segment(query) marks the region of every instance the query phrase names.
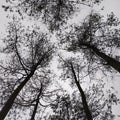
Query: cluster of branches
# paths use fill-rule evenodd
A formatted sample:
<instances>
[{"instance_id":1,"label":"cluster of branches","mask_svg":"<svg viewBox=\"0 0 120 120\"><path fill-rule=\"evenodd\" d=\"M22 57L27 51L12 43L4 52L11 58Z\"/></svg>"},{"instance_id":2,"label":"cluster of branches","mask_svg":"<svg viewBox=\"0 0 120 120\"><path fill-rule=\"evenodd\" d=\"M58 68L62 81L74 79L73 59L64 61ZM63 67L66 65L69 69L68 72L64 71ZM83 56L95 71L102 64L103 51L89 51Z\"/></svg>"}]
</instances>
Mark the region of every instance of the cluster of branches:
<instances>
[{"instance_id":1,"label":"cluster of branches","mask_svg":"<svg viewBox=\"0 0 120 120\"><path fill-rule=\"evenodd\" d=\"M6 60L0 64L1 83L0 87L1 91L1 101L0 103L2 107L0 113L0 120L4 120L8 114L8 117L15 112L15 115L21 113L16 113L17 109L19 112L22 108L26 112L28 108L33 110L30 117L31 120L37 119L36 114L42 112L42 108L50 105L53 110L53 115L51 115L46 119L55 120L53 119L68 120L72 120L85 119L89 120L98 119L104 120L109 119L114 119L114 115L112 113L112 107L111 103L117 103L118 101L117 97L112 93L107 100L103 99L104 95L103 93L100 99L98 94L102 89L93 87L91 91L99 91L90 95L90 92L86 92L82 89L80 81L84 78L90 74L93 74L93 66L101 64L105 66L109 66L113 68L118 72L120 72L120 62L114 58L114 57L107 49L111 49L120 47L120 31L117 27L120 23L113 13L109 15L106 21L101 18L103 18L100 14L92 12L91 14L86 17L83 23L76 25L69 26L69 32L61 32L61 34L57 34L60 40L60 42L63 46L65 45L67 51L77 52L81 50L84 55L84 61L86 61L90 64L83 63L85 65L79 64L80 60L76 61L76 59L62 60L63 74L70 76L71 82L76 87L79 92L79 95L72 95L72 99L69 95L62 96L62 97L58 95L54 103L43 106L44 101L48 103L54 102L51 97L57 95L56 90L50 91L51 81L53 77L50 68L50 61L51 61L55 51L55 47L51 43L47 33L41 33L39 29L35 28L36 29L30 30L25 28L15 20L9 24L8 29L8 34L6 38L4 38L5 47L3 48L2 53L4 53ZM89 6L89 7L93 4L99 4L102 0L40 0L20 0L22 1L7 0L8 6L3 5L4 10L16 10L21 16L23 12L32 17L38 19L42 18L43 22L47 25L50 32L57 31L61 29L59 28L65 24L70 17L74 14L81 4ZM84 76L80 77L81 71L84 71ZM9 119L13 119L13 115L9 117ZM94 104L91 100L92 100L95 99ZM39 114L39 119L42 119ZM82 69L85 68L85 71ZM100 102L103 100L103 103Z\"/></svg>"},{"instance_id":2,"label":"cluster of branches","mask_svg":"<svg viewBox=\"0 0 120 120\"><path fill-rule=\"evenodd\" d=\"M105 65L109 66L113 68L118 72L120 72L120 62L114 57L117 57L111 54L111 53L114 48L119 48L120 46L120 29L116 27L119 26L120 23L117 17L112 13L109 15L108 16L107 20L105 21L101 18L103 18L100 14L96 13L92 13L86 17L82 25L75 25L71 26L70 32L66 33L65 38L66 39L61 40L61 43L65 43L68 51L71 51L76 52L80 50L83 52L88 60L89 62L90 60L92 65L93 64L97 61L99 61L104 65Z\"/></svg>"},{"instance_id":3,"label":"cluster of branches","mask_svg":"<svg viewBox=\"0 0 120 120\"><path fill-rule=\"evenodd\" d=\"M21 16L23 12L27 13L28 16L31 16L35 18L35 19L39 19L42 18L43 22L48 25L50 31L58 30L64 23L67 23L67 21L75 12L79 8L81 4L84 5L89 6L89 7L93 5L91 4L98 4L103 0L19 0L16 1L12 0L7 0L7 3L10 3L10 5L3 5L3 7L6 11L8 10L13 11L13 7Z\"/></svg>"},{"instance_id":4,"label":"cluster of branches","mask_svg":"<svg viewBox=\"0 0 120 120\"><path fill-rule=\"evenodd\" d=\"M35 108L39 101L38 100L44 92L47 86L49 85L50 81L50 71L48 65L49 67L49 61L51 60L53 52L54 52L54 47L49 41L46 34L40 33L36 30L35 29L30 32L29 30L25 31L25 29L21 27L21 25L17 23L19 21L13 21L13 22L9 24L8 35L4 40L6 44L2 51L6 54L6 61L0 65L1 69L1 88L3 91L2 96L3 96L1 101L3 105L4 104L2 109L0 113L0 119L3 120L15 102L16 105L17 104L23 104L23 106L33 106L33 105L36 100L36 103Z\"/></svg>"},{"instance_id":5,"label":"cluster of branches","mask_svg":"<svg viewBox=\"0 0 120 120\"><path fill-rule=\"evenodd\" d=\"M81 102L80 95L75 93L74 93L70 96L69 94L65 94L62 96L58 96L55 102L56 103L52 103L51 106L53 110L53 112L49 117L50 120L80 120L87 120L87 118L84 110L82 100ZM111 98L110 96L109 100L104 100L104 96L102 92L99 90L101 90L100 86L94 85L93 85L91 90L89 87L89 91L88 93L89 95L86 94L91 111L93 115L93 119L96 120L104 120L108 119L108 118L113 120L115 116L114 116L112 112L111 105L115 103L114 98L113 100L112 95L115 97L117 96L110 94ZM90 91L93 91L93 92L94 93L90 94ZM99 98L95 96L97 96L98 94ZM94 92L93 89L94 88L95 91ZM93 103L94 101L94 105Z\"/></svg>"}]
</instances>

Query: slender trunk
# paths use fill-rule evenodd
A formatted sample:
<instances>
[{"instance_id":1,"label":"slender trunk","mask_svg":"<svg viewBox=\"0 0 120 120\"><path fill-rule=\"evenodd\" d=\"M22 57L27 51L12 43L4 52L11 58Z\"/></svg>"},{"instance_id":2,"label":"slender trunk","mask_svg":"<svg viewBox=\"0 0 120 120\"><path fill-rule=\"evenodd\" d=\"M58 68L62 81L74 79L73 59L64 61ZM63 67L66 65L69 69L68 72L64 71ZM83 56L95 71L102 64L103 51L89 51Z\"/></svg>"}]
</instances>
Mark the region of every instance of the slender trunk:
<instances>
[{"instance_id":1,"label":"slender trunk","mask_svg":"<svg viewBox=\"0 0 120 120\"><path fill-rule=\"evenodd\" d=\"M81 93L83 106L86 114L87 119L89 120L93 120L91 110L90 112L89 107L86 100L86 97L83 90L80 85L78 81L77 80L76 84L78 88L80 93Z\"/></svg>"},{"instance_id":2,"label":"slender trunk","mask_svg":"<svg viewBox=\"0 0 120 120\"><path fill-rule=\"evenodd\" d=\"M7 114L11 108L13 104L15 99L21 90L30 79L33 75L37 67L37 65L35 66L34 67L31 71L31 72L25 79L14 91L10 96L9 98L2 109L0 113L0 120L4 120Z\"/></svg>"},{"instance_id":3,"label":"slender trunk","mask_svg":"<svg viewBox=\"0 0 120 120\"><path fill-rule=\"evenodd\" d=\"M33 113L30 120L35 120L35 117L37 109L39 103L39 99L41 95L42 91L42 83L41 86L40 91L37 97L35 106L33 112Z\"/></svg>"},{"instance_id":4,"label":"slender trunk","mask_svg":"<svg viewBox=\"0 0 120 120\"><path fill-rule=\"evenodd\" d=\"M106 64L109 65L113 68L120 73L120 62L115 59L111 57L110 57L104 53L102 52L100 52L100 50L94 46L87 44L83 44L83 46L85 46L91 49L94 53L108 63Z\"/></svg>"},{"instance_id":5,"label":"slender trunk","mask_svg":"<svg viewBox=\"0 0 120 120\"><path fill-rule=\"evenodd\" d=\"M78 88L82 98L83 107L87 118L87 120L93 120L91 111L89 109L86 99L86 97L83 90L80 85L79 81L77 79L74 69L72 64L71 63L71 68L74 78L76 84Z\"/></svg>"},{"instance_id":6,"label":"slender trunk","mask_svg":"<svg viewBox=\"0 0 120 120\"><path fill-rule=\"evenodd\" d=\"M14 91L10 96L9 98L0 112L0 120L4 120L7 114L11 108L13 104L15 99L16 99L17 95L19 94L22 89L34 74L35 70L37 69L38 65L40 65L43 59L44 59L45 53L38 62L39 63L37 63L34 65L33 66L31 69L31 71L27 76L23 82L21 82L21 83Z\"/></svg>"}]
</instances>

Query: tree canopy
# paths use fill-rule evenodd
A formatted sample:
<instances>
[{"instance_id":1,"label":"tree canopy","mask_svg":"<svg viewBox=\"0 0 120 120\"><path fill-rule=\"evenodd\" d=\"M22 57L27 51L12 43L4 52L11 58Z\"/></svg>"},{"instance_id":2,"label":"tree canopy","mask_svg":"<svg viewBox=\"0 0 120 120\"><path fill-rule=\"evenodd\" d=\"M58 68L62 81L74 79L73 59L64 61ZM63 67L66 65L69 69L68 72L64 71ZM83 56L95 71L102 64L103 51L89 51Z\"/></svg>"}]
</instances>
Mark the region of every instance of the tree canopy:
<instances>
[{"instance_id":1,"label":"tree canopy","mask_svg":"<svg viewBox=\"0 0 120 120\"><path fill-rule=\"evenodd\" d=\"M12 19L8 24L5 35L2 40L3 44L0 49L0 55L4 57L0 59L0 109L0 120L26 119L33 120L99 120L116 120L116 115L113 111L114 106L119 104L119 98L116 92L116 89L112 83L112 87L106 87L108 83L107 79L114 79L112 72L117 76L120 72L120 66L119 55L116 56L113 52L114 48L119 52L120 44L120 22L113 12L105 16L94 10L94 6L99 6L103 0L19 0L6 0L6 4L2 5L3 9L10 14L13 13ZM83 18L80 22L74 23L70 23L69 20L75 20L77 16L82 17L81 9L85 7L90 8L91 10L88 15ZM25 20L31 22L29 23L36 22L35 24L24 25ZM47 31L44 30L45 27Z\"/></svg>"}]
</instances>

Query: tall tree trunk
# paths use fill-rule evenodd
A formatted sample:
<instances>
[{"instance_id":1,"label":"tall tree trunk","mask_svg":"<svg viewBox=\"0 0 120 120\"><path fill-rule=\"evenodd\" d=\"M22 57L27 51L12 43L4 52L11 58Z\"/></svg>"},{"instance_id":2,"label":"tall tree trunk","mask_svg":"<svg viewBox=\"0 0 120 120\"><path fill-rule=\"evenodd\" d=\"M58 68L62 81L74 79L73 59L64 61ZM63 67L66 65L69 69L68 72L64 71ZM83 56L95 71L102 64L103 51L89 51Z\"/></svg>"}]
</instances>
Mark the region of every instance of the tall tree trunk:
<instances>
[{"instance_id":1,"label":"tall tree trunk","mask_svg":"<svg viewBox=\"0 0 120 120\"><path fill-rule=\"evenodd\" d=\"M33 75L35 71L37 68L38 64L36 64L31 71L29 75L27 75L27 76L23 82L18 86L10 96L9 98L2 109L0 113L0 120L4 120L7 114L11 108L13 104L15 99L21 90L30 79Z\"/></svg>"},{"instance_id":2,"label":"tall tree trunk","mask_svg":"<svg viewBox=\"0 0 120 120\"><path fill-rule=\"evenodd\" d=\"M87 44L83 44L81 45L85 46L93 51L94 53L108 63L106 64L109 65L113 68L120 73L120 62L115 59L111 57L110 57L104 53L102 52L100 52L100 50L94 46Z\"/></svg>"},{"instance_id":3,"label":"tall tree trunk","mask_svg":"<svg viewBox=\"0 0 120 120\"><path fill-rule=\"evenodd\" d=\"M72 64L71 63L71 68L74 78L76 84L81 95L83 106L87 119L88 120L93 120L92 114L90 110L89 109L86 99L86 97L83 90L80 85L79 81L78 81L76 76L75 71Z\"/></svg>"},{"instance_id":4,"label":"tall tree trunk","mask_svg":"<svg viewBox=\"0 0 120 120\"><path fill-rule=\"evenodd\" d=\"M33 113L30 120L35 120L35 117L37 109L39 103L39 99L42 93L42 83L41 86L40 91L37 97L35 106L34 107Z\"/></svg>"}]
</instances>

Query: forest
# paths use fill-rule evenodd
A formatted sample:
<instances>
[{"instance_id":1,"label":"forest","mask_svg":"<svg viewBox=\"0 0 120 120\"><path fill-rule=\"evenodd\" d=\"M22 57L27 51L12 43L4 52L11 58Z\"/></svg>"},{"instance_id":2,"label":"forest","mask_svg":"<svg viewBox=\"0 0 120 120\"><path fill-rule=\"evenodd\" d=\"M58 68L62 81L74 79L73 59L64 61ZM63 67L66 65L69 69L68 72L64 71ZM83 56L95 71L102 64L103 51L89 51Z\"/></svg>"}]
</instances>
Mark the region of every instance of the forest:
<instances>
[{"instance_id":1,"label":"forest","mask_svg":"<svg viewBox=\"0 0 120 120\"><path fill-rule=\"evenodd\" d=\"M0 120L120 120L120 92L116 85L120 86L119 77L120 79L120 21L118 16L112 11L109 13L105 14L104 0L6 0L1 6L4 11L7 15L6 17L8 20L5 30L5 34L0 36L0 88Z\"/></svg>"}]
</instances>

